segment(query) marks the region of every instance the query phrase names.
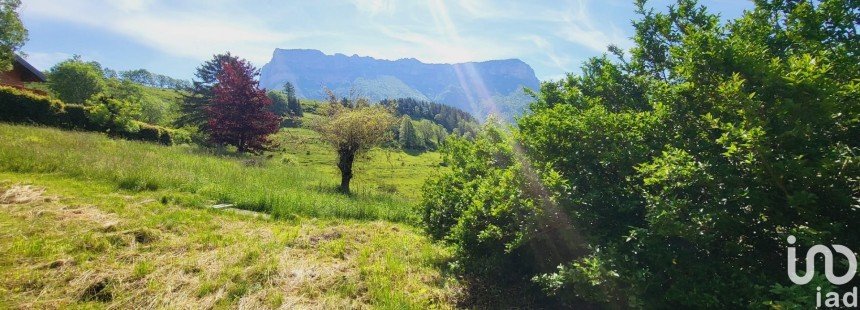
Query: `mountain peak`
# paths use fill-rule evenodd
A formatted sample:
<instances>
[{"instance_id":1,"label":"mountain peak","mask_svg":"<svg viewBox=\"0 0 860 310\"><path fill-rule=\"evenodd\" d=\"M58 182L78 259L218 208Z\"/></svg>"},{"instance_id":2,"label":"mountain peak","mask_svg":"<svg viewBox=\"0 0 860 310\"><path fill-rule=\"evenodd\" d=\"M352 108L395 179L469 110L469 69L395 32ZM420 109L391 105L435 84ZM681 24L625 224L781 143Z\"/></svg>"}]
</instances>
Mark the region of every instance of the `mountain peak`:
<instances>
[{"instance_id":1,"label":"mountain peak","mask_svg":"<svg viewBox=\"0 0 860 310\"><path fill-rule=\"evenodd\" d=\"M426 63L414 58L387 60L354 54L350 57L340 53L329 55L314 49L280 49L275 49L271 61L262 67L260 82L263 87L270 89L280 89L284 83L289 82L295 86L298 96L313 99L324 99L323 86L342 96L347 95L352 88L373 100L403 98L408 97L436 102L456 107L480 116L488 114L492 110L509 110L510 114L518 114L530 99L523 91L523 86L536 90L540 85L531 66L518 59L506 59L447 64L436 64ZM504 103L507 107L490 106Z\"/></svg>"}]
</instances>

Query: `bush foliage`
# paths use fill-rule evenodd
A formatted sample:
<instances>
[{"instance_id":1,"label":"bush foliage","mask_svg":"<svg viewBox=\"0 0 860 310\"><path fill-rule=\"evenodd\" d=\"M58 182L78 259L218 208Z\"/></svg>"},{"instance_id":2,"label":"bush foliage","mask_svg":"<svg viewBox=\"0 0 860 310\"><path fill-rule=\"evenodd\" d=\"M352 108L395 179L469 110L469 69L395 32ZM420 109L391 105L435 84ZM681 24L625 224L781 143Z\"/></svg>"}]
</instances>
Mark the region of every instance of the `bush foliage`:
<instances>
[{"instance_id":1,"label":"bush foliage","mask_svg":"<svg viewBox=\"0 0 860 310\"><path fill-rule=\"evenodd\" d=\"M529 273L550 268L570 257L577 249L564 245L570 237L565 230L566 223L558 218L559 212L541 207L545 205L554 205L556 197L544 189L558 187L558 175L532 170L521 162L515 150L515 141L494 123L490 122L481 129L473 141L457 136L448 139L442 150L444 162L452 169L438 176L428 179L423 189L424 196L421 203L422 221L424 227L433 238L446 241L454 246L457 259L455 264L462 272L483 278L497 280L517 278ZM552 247L559 250L553 253L537 252L533 251L543 247Z\"/></svg>"},{"instance_id":2,"label":"bush foliage","mask_svg":"<svg viewBox=\"0 0 860 310\"><path fill-rule=\"evenodd\" d=\"M101 66L95 62L84 62L78 55L72 58L57 64L48 72L48 86L58 99L68 103L78 104L82 104L98 93L105 91L106 87L106 83Z\"/></svg>"},{"instance_id":3,"label":"bush foliage","mask_svg":"<svg viewBox=\"0 0 860 310\"><path fill-rule=\"evenodd\" d=\"M0 86L0 121L18 123L30 123L63 128L106 132L111 135L128 139L155 142L168 145L187 141L188 137L179 131L148 124L131 119L130 114L135 112L130 110L127 103L99 94L89 101L89 105L65 104L61 101L27 91L10 87Z\"/></svg>"},{"instance_id":4,"label":"bush foliage","mask_svg":"<svg viewBox=\"0 0 860 310\"><path fill-rule=\"evenodd\" d=\"M860 221L857 203L860 192L860 118L860 47L856 32L859 13L856 4L840 0L810 1L756 1L756 8L725 24L694 1L682 0L662 13L653 12L638 0L640 19L634 22L636 43L628 55L614 46L610 50L617 60L605 55L585 62L582 75L543 84L529 115L518 120L516 143L522 143L523 157L513 157L518 163L503 164L511 158L483 152L491 149L481 137L471 146L455 140L447 152L454 171L428 182L424 200L425 225L432 235L455 244L460 260L471 261L474 255L503 258L482 261L504 271L504 262L523 248L551 253L557 248L526 246L522 241L537 237L541 230L521 227L541 227L538 217L516 216L534 210L562 210L588 252L558 265L555 272L535 272L533 280L552 296L583 299L623 308L751 308L790 304L798 297L786 274L786 236L795 235L801 248L815 244L841 244L853 249L860 248L860 236L853 227ZM551 202L524 199L515 191L530 173L502 174L517 165L542 175L558 175L559 186L546 186ZM469 265L480 270L495 268ZM465 210L487 210L474 214Z\"/></svg>"}]
</instances>

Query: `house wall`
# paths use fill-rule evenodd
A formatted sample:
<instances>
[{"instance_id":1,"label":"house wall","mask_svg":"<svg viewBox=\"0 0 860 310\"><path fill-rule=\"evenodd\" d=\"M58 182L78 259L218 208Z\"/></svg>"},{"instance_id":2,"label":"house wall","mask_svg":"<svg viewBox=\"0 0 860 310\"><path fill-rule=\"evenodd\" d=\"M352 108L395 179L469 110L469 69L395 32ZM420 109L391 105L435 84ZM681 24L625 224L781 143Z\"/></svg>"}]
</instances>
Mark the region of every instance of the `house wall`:
<instances>
[{"instance_id":1,"label":"house wall","mask_svg":"<svg viewBox=\"0 0 860 310\"><path fill-rule=\"evenodd\" d=\"M16 65L13 70L4 72L0 72L0 84L9 85L20 87L24 87L24 83L22 81L22 73L20 67Z\"/></svg>"}]
</instances>

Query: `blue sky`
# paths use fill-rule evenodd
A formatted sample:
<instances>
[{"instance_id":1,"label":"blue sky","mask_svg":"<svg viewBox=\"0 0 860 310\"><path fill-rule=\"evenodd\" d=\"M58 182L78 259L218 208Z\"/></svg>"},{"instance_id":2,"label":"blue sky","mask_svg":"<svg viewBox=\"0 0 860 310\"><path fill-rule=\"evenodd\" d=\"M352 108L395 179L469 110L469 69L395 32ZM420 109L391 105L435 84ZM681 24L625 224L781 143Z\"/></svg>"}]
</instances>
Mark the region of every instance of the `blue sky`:
<instances>
[{"instance_id":1,"label":"blue sky","mask_svg":"<svg viewBox=\"0 0 860 310\"><path fill-rule=\"evenodd\" d=\"M318 49L328 54L339 53L389 59L416 58L424 62L446 63L495 59L518 58L531 65L541 80L557 78L568 72L579 73L579 65L587 58L605 53L608 43L628 49L633 31L630 21L636 17L631 0L511 1L472 0L454 1L400 1L378 0L328 1L142 0L24 0L20 10L25 26L30 30L30 39L23 49L32 65L44 70L75 54L117 70L142 68L179 78L191 79L195 67L215 53L230 51L261 66L269 60L275 48L301 48ZM712 0L700 2L727 19L734 18L753 5L748 0ZM650 1L651 6L659 9L674 1Z\"/></svg>"}]
</instances>

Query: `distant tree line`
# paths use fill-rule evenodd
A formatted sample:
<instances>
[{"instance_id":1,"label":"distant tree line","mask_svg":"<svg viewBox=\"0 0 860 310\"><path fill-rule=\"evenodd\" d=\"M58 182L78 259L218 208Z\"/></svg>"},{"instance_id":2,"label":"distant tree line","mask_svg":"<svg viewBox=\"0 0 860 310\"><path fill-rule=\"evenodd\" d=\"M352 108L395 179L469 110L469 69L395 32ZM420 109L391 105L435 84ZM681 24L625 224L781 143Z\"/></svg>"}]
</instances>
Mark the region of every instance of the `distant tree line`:
<instances>
[{"instance_id":1,"label":"distant tree line","mask_svg":"<svg viewBox=\"0 0 860 310\"><path fill-rule=\"evenodd\" d=\"M402 99L385 100L381 101L380 104L394 111L397 116L401 116L405 115L414 120L418 120L425 119L436 123L445 128L448 132L460 135L472 136L476 130L478 125L477 121L472 115L457 108L437 103L419 100L411 98L400 98Z\"/></svg>"},{"instance_id":2,"label":"distant tree line","mask_svg":"<svg viewBox=\"0 0 860 310\"><path fill-rule=\"evenodd\" d=\"M173 78L168 76L150 72L145 69L140 69L124 71L116 71L108 68L104 68L103 71L106 78L116 78L151 87L173 89L184 89L190 87L191 83L185 80Z\"/></svg>"}]
</instances>

